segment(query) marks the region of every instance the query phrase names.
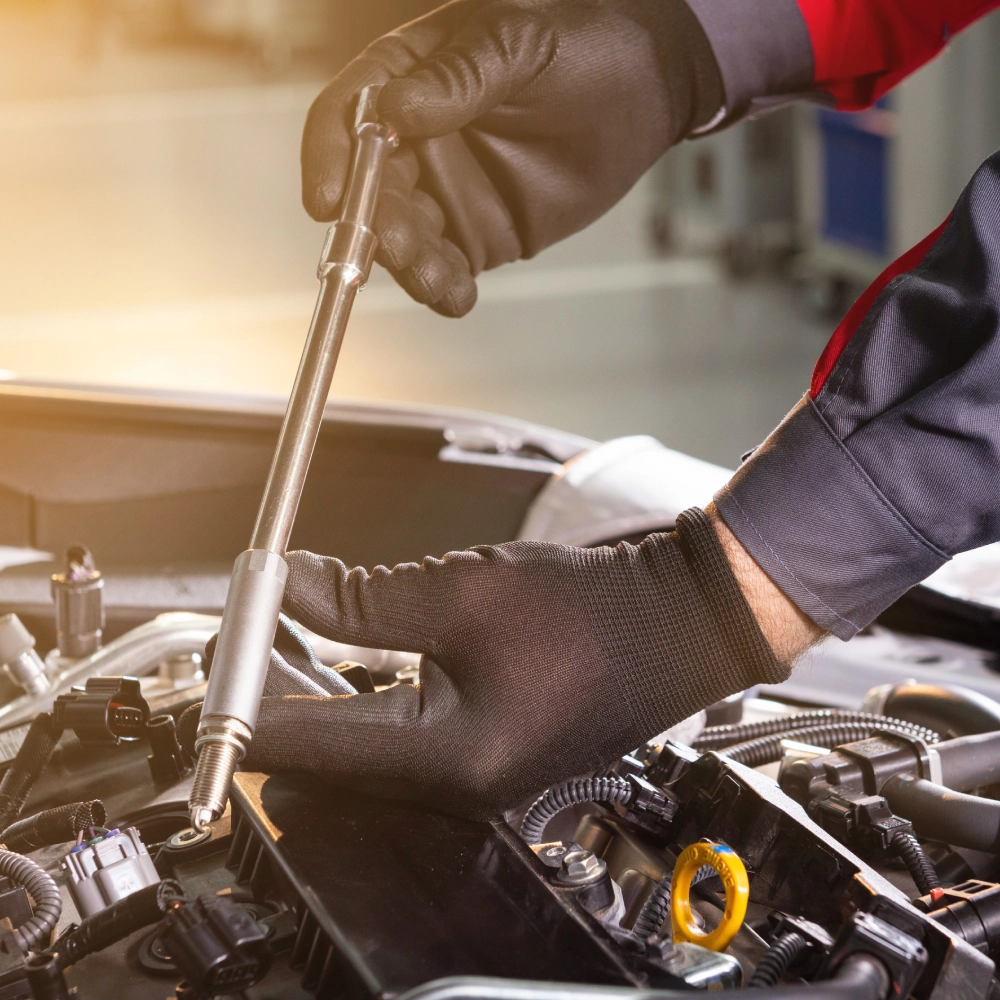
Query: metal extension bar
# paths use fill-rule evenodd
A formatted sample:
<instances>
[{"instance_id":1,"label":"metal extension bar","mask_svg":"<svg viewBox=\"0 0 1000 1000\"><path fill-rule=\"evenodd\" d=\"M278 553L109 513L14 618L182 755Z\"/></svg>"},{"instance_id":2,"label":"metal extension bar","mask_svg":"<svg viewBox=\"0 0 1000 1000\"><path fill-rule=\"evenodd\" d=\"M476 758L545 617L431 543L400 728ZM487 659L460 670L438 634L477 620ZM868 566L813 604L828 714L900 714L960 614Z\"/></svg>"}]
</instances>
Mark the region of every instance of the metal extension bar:
<instances>
[{"instance_id":1,"label":"metal extension bar","mask_svg":"<svg viewBox=\"0 0 1000 1000\"><path fill-rule=\"evenodd\" d=\"M199 830L223 813L235 767L244 757L256 723L287 576L285 555L322 419L342 341L355 296L367 280L378 240L371 228L384 165L398 141L395 133L378 121L375 105L379 87L371 86L360 94L354 129L354 155L340 220L329 229L319 264L319 296L284 420L249 548L236 559L195 744L199 756L189 804L192 825Z\"/></svg>"}]
</instances>

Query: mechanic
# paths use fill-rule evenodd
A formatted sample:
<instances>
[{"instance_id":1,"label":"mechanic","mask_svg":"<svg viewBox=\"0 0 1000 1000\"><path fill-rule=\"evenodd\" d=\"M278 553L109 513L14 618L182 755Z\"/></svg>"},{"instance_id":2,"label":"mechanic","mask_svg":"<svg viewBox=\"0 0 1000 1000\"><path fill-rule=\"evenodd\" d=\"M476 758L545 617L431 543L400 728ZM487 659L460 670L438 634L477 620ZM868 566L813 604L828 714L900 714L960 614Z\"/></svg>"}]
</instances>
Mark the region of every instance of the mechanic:
<instances>
[{"instance_id":1,"label":"mechanic","mask_svg":"<svg viewBox=\"0 0 1000 1000\"><path fill-rule=\"evenodd\" d=\"M846 640L954 554L1000 540L1000 153L982 165L944 224L887 269L848 312L817 363L810 390L707 508L683 513L674 531L650 535L641 544L583 549L522 540L370 572L304 552L290 554L285 610L311 630L344 642L423 653L420 687L398 686L373 695L265 697L246 766L265 770L304 769L367 792L417 799L469 816L490 816L565 778L594 770L721 697L758 683L780 683L797 655L828 632ZM324 90L310 110L303 143L304 202L315 219L335 220L349 160L349 121L361 87L383 82L378 110L404 140L389 168L377 222L380 261L415 299L448 316L461 316L473 307L479 271L532 255L587 225L616 203L672 143L731 123L749 112L804 96L846 109L866 108L999 0L457 0L373 43ZM321 675L286 621L280 630L274 669Z\"/></svg>"}]
</instances>

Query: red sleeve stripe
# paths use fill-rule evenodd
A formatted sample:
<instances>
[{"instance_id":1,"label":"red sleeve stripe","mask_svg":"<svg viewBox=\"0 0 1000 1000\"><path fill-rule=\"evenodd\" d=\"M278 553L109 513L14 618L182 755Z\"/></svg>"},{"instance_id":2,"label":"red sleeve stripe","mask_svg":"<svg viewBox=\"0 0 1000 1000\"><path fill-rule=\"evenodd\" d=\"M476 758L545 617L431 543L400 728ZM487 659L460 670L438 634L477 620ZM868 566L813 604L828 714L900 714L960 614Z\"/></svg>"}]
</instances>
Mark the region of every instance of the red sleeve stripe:
<instances>
[{"instance_id":1,"label":"red sleeve stripe","mask_svg":"<svg viewBox=\"0 0 1000 1000\"><path fill-rule=\"evenodd\" d=\"M817 362L813 372L810 389L810 395L814 400L821 391L843 352L880 294L895 277L912 270L918 266L942 233L950 220L950 215L939 227L889 265L857 299L835 330Z\"/></svg>"},{"instance_id":2,"label":"red sleeve stripe","mask_svg":"<svg viewBox=\"0 0 1000 1000\"><path fill-rule=\"evenodd\" d=\"M902 79L935 56L952 36L996 6L1000 0L797 0L812 43L814 62L814 86L833 95L840 109L859 110L869 106Z\"/></svg>"}]
</instances>

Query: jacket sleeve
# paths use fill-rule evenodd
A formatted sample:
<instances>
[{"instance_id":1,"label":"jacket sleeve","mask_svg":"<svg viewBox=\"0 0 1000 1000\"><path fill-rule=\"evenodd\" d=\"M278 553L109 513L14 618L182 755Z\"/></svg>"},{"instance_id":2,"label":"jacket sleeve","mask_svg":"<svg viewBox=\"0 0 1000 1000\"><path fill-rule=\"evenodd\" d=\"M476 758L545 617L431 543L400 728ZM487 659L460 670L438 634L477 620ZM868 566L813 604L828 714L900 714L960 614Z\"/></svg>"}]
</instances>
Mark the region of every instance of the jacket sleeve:
<instances>
[{"instance_id":1,"label":"jacket sleeve","mask_svg":"<svg viewBox=\"0 0 1000 1000\"><path fill-rule=\"evenodd\" d=\"M814 622L847 640L907 590L959 552L1000 540L1000 151L982 164L946 222L889 267L850 309L818 361L809 392L715 498L721 516L769 576Z\"/></svg>"},{"instance_id":2,"label":"jacket sleeve","mask_svg":"<svg viewBox=\"0 0 1000 1000\"><path fill-rule=\"evenodd\" d=\"M868 107L894 85L935 56L953 35L998 5L1000 0L687 0L707 34L720 67L726 93L726 107L719 117L730 121L749 111L807 96L847 111Z\"/></svg>"}]
</instances>

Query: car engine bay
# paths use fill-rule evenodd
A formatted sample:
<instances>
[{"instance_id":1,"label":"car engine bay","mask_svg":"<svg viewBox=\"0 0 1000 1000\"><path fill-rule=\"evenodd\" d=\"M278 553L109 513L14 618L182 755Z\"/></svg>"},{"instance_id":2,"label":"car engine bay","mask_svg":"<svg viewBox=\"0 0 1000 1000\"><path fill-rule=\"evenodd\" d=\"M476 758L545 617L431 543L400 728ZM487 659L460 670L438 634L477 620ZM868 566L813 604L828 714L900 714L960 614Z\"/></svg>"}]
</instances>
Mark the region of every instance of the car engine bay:
<instances>
[{"instance_id":1,"label":"car engine bay","mask_svg":"<svg viewBox=\"0 0 1000 1000\"><path fill-rule=\"evenodd\" d=\"M282 414L277 402L10 383L0 388L0 999L205 997L448 1000L619 1000L724 990L800 998L996 998L1000 936L1000 612L990 602L997 575L979 556L982 600L954 585L917 587L851 643L822 642L783 686L738 693L649 741L602 771L557 785L490 824L336 789L308 775L237 772L228 810L201 833L190 827L187 803L194 763L178 738L177 720L206 693L204 644L217 632L232 564L249 531ZM293 537L294 547L337 555L350 565L390 565L476 544L531 537L582 545L612 543L669 528L682 508L706 502L729 473L640 438L598 443L507 418L444 410L329 404ZM360 649L309 635L317 656L363 695L391 684L419 684L419 656L403 651Z\"/></svg>"}]
</instances>

